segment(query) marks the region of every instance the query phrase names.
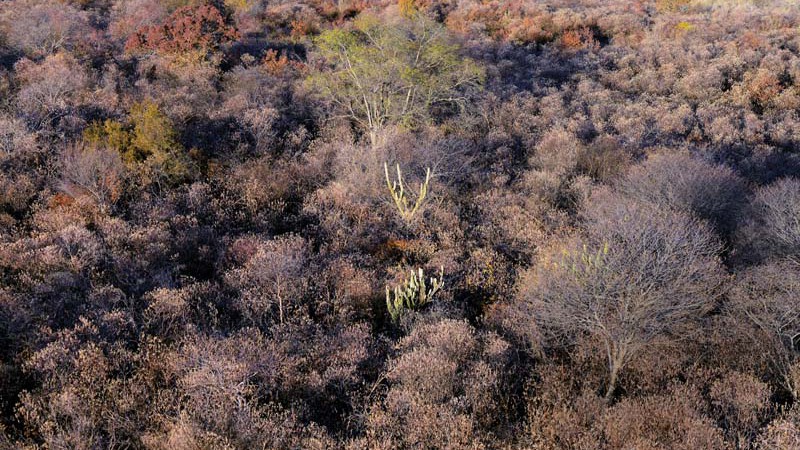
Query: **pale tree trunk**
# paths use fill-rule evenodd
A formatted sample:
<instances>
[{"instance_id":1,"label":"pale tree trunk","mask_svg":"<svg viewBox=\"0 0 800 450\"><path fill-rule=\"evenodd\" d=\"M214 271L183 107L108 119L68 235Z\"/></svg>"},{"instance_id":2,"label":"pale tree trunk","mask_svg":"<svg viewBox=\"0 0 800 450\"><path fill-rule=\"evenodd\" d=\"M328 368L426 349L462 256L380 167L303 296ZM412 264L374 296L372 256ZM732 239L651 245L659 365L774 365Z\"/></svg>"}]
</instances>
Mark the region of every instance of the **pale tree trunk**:
<instances>
[{"instance_id":1,"label":"pale tree trunk","mask_svg":"<svg viewBox=\"0 0 800 450\"><path fill-rule=\"evenodd\" d=\"M609 375L608 381L604 398L606 402L610 402L613 396L617 383L620 370L622 369L625 363L626 351L613 343L606 343L607 351Z\"/></svg>"},{"instance_id":2,"label":"pale tree trunk","mask_svg":"<svg viewBox=\"0 0 800 450\"><path fill-rule=\"evenodd\" d=\"M792 401L797 401L800 394L797 388L796 383L791 374L788 370L784 375L783 373L784 385L789 392L792 397Z\"/></svg>"},{"instance_id":3,"label":"pale tree trunk","mask_svg":"<svg viewBox=\"0 0 800 450\"><path fill-rule=\"evenodd\" d=\"M373 149L377 148L378 144L378 133L376 129L374 128L370 128L369 133L369 135L371 147Z\"/></svg>"},{"instance_id":4,"label":"pale tree trunk","mask_svg":"<svg viewBox=\"0 0 800 450\"><path fill-rule=\"evenodd\" d=\"M612 365L609 369L609 378L604 397L607 403L610 401L613 395L616 385L619 369L618 365Z\"/></svg>"},{"instance_id":5,"label":"pale tree trunk","mask_svg":"<svg viewBox=\"0 0 800 450\"><path fill-rule=\"evenodd\" d=\"M274 294L277 299L279 310L279 321L282 325L284 322L284 316L283 293L283 286L279 283L275 283L274 288Z\"/></svg>"}]
</instances>

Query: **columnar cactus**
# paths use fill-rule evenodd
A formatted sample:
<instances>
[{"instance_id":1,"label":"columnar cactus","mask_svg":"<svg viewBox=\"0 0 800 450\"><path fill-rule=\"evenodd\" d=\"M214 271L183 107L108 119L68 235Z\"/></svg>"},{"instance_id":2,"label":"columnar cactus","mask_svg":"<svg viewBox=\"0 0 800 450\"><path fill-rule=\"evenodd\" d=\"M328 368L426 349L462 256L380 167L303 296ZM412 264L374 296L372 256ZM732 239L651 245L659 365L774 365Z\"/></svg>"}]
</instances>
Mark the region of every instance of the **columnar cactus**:
<instances>
[{"instance_id":1,"label":"columnar cactus","mask_svg":"<svg viewBox=\"0 0 800 450\"><path fill-rule=\"evenodd\" d=\"M397 181L390 180L388 165L386 162L384 165L387 186L398 210L403 220L409 223L417 212L424 202L427 194L430 180L431 172L430 168L426 168L426 174L425 181L421 184L415 200L412 204L408 197L408 194L402 178L402 173L399 164L396 167L397 177Z\"/></svg>"},{"instance_id":2,"label":"columnar cactus","mask_svg":"<svg viewBox=\"0 0 800 450\"><path fill-rule=\"evenodd\" d=\"M423 269L419 268L416 272L412 270L411 277L402 284L397 286L392 291L387 285L386 290L386 302L388 311L393 321L397 321L405 310L417 310L430 302L443 285L443 267L441 267L439 277L429 277L430 287L426 282L424 275Z\"/></svg>"}]
</instances>

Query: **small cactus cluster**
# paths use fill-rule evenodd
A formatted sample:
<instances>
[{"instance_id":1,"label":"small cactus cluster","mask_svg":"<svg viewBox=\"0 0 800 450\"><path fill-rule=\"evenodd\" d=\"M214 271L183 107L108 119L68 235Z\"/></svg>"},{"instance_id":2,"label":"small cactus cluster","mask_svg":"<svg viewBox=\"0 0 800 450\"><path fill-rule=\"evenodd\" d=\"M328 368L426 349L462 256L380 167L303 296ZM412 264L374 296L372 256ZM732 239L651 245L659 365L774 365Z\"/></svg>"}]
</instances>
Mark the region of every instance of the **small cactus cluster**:
<instances>
[{"instance_id":1,"label":"small cactus cluster","mask_svg":"<svg viewBox=\"0 0 800 450\"><path fill-rule=\"evenodd\" d=\"M386 287L386 301L387 309L393 321L397 321L406 310L417 310L429 303L440 289L443 287L443 267L440 267L439 277L429 277L430 286L426 282L423 269L419 268L416 272L412 270L410 278L400 285L391 290L389 286Z\"/></svg>"},{"instance_id":2,"label":"small cactus cluster","mask_svg":"<svg viewBox=\"0 0 800 450\"><path fill-rule=\"evenodd\" d=\"M431 174L431 169L427 167L425 180L421 184L415 200L413 204L409 199L407 190L402 178L402 173L399 164L396 167L397 177L397 181L392 181L389 175L388 163L384 163L384 167L387 186L402 219L409 223L423 204L427 195Z\"/></svg>"}]
</instances>

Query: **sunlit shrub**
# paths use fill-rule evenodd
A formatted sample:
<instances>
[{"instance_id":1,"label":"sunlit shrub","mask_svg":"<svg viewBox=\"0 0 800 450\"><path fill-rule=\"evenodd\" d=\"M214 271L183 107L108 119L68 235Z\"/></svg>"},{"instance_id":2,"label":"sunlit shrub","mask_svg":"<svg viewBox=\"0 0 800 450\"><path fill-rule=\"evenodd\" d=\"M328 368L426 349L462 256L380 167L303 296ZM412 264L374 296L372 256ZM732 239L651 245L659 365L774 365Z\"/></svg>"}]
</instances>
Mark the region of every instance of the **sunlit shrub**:
<instances>
[{"instance_id":1,"label":"sunlit shrub","mask_svg":"<svg viewBox=\"0 0 800 450\"><path fill-rule=\"evenodd\" d=\"M85 69L75 58L68 54L58 53L47 57L39 63L26 59L21 60L15 64L15 70L22 85L16 95L17 107L21 110L31 125L35 128L45 127L75 112L75 109L85 101L85 90L88 86L89 79Z\"/></svg>"},{"instance_id":2,"label":"sunlit shrub","mask_svg":"<svg viewBox=\"0 0 800 450\"><path fill-rule=\"evenodd\" d=\"M89 16L86 12L78 10L72 6L61 2L54 3L49 1L35 0L17 0L0 5L0 24L5 30L5 37L8 43L33 58L43 57L61 50L75 51L90 34L92 29L89 23Z\"/></svg>"}]
</instances>

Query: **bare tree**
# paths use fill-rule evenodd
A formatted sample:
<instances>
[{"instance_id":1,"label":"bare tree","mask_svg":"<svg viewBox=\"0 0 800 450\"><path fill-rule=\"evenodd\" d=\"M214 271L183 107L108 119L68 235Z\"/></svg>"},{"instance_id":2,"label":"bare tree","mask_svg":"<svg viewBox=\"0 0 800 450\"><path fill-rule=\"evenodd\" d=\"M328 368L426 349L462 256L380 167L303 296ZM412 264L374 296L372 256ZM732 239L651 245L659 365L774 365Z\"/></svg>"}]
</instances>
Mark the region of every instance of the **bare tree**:
<instances>
[{"instance_id":1,"label":"bare tree","mask_svg":"<svg viewBox=\"0 0 800 450\"><path fill-rule=\"evenodd\" d=\"M62 154L61 160L62 166L62 179L60 183L60 189L72 197L89 196L104 211L109 209L118 201L122 194L126 175L126 168L118 152L106 148L87 146L78 144L69 146Z\"/></svg>"},{"instance_id":2,"label":"bare tree","mask_svg":"<svg viewBox=\"0 0 800 450\"><path fill-rule=\"evenodd\" d=\"M800 180L792 178L785 178L761 189L756 192L751 202L746 221L740 232L740 241L744 251L742 256L747 259L754 258L761 261L787 258L800 263Z\"/></svg>"},{"instance_id":3,"label":"bare tree","mask_svg":"<svg viewBox=\"0 0 800 450\"><path fill-rule=\"evenodd\" d=\"M738 281L731 290L724 309L728 325L736 335L745 337L758 349L752 353L765 358L779 384L784 388L796 399L800 397L800 368L797 364L800 353L800 277L800 265L790 261L782 261L752 268L741 274Z\"/></svg>"},{"instance_id":4,"label":"bare tree","mask_svg":"<svg viewBox=\"0 0 800 450\"><path fill-rule=\"evenodd\" d=\"M683 213L660 209L628 199L606 194L594 198L596 204L587 214L588 230L575 242L544 257L529 275L522 289L523 302L551 346L570 346L581 336L599 339L605 349L608 374L605 395L609 400L614 392L620 371L649 346L659 340L678 339L681 331L712 308L723 276L717 256L722 246L707 226Z\"/></svg>"},{"instance_id":5,"label":"bare tree","mask_svg":"<svg viewBox=\"0 0 800 450\"><path fill-rule=\"evenodd\" d=\"M84 39L91 34L92 29L90 25L88 14L68 4L43 0L14 0L0 5L0 25L7 30L7 40L13 47L22 51L32 57L39 57L48 55L62 49L72 49Z\"/></svg>"},{"instance_id":6,"label":"bare tree","mask_svg":"<svg viewBox=\"0 0 800 450\"><path fill-rule=\"evenodd\" d=\"M733 232L737 218L746 197L746 191L743 181L728 167L709 163L685 153L664 153L651 155L646 162L631 169L627 175L616 183L617 190L635 199L650 202L657 206L671 208L693 214L702 219L708 220L721 234L728 235Z\"/></svg>"},{"instance_id":7,"label":"bare tree","mask_svg":"<svg viewBox=\"0 0 800 450\"><path fill-rule=\"evenodd\" d=\"M33 129L39 129L51 121L69 114L81 103L81 96L89 84L89 78L85 70L73 56L63 53L46 56L39 64L29 59L23 59L17 62L14 66L22 85L16 95L16 105L28 120Z\"/></svg>"},{"instance_id":8,"label":"bare tree","mask_svg":"<svg viewBox=\"0 0 800 450\"><path fill-rule=\"evenodd\" d=\"M245 317L258 325L274 321L282 323L288 320L291 312L298 308L298 304L310 282L304 273L309 263L308 256L308 244L303 238L296 236L285 236L264 242L259 242L252 255L243 267L229 272L228 277L229 283L240 290L240 297L236 306Z\"/></svg>"},{"instance_id":9,"label":"bare tree","mask_svg":"<svg viewBox=\"0 0 800 450\"><path fill-rule=\"evenodd\" d=\"M15 118L4 115L0 117L0 162L14 155L32 151L36 148L36 143L34 135L28 132L23 121Z\"/></svg>"}]
</instances>

